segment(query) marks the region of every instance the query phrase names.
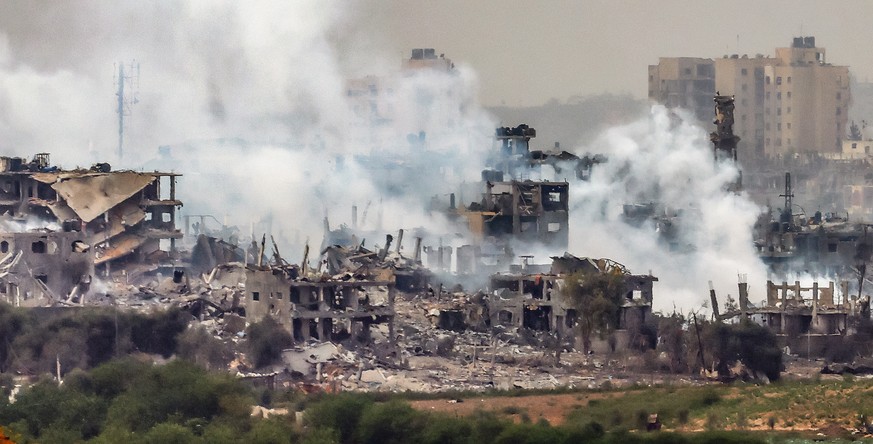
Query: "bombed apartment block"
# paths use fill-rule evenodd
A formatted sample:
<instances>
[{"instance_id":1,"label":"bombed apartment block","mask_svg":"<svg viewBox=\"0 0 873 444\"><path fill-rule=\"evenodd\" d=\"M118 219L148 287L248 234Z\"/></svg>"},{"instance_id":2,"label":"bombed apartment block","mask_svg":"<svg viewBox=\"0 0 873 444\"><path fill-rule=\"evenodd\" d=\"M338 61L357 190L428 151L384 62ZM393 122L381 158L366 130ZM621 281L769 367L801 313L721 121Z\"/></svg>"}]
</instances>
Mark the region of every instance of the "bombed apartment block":
<instances>
[{"instance_id":1,"label":"bombed apartment block","mask_svg":"<svg viewBox=\"0 0 873 444\"><path fill-rule=\"evenodd\" d=\"M498 127L495 132L495 141L497 148L489 161L492 169L483 171L483 180L498 181L504 181L503 177L518 179L529 177L533 174L542 177L548 174L543 167L547 165L556 176L565 177L570 173L579 179L585 180L589 178L594 165L606 162L607 158L603 155L586 155L582 157L561 149L559 143L555 143L553 149L531 149L531 139L536 138L536 130L525 124L521 124L516 127Z\"/></svg>"},{"instance_id":2,"label":"bombed apartment block","mask_svg":"<svg viewBox=\"0 0 873 444\"><path fill-rule=\"evenodd\" d=\"M571 331L575 323L576 311L570 303L558 293L558 288L563 284L561 276L539 273L531 274L523 273L503 273L492 275L490 285L492 296L489 302L490 325L518 328L525 328L537 331Z\"/></svg>"},{"instance_id":3,"label":"bombed apartment block","mask_svg":"<svg viewBox=\"0 0 873 444\"><path fill-rule=\"evenodd\" d=\"M746 319L768 328L779 337L782 342L793 350L803 350L813 356L824 356L829 345L828 338L841 338L850 333L850 318L869 317L869 296L859 298L855 295L849 297L849 281L843 281L838 285L832 280L823 285L816 281L803 286L800 281L776 283L768 280L766 286L766 301L757 306L749 302L746 282L742 275L739 287L739 301L734 301L729 297L721 308L713 290L710 290L713 313L716 319L721 320L736 318Z\"/></svg>"},{"instance_id":4,"label":"bombed apartment block","mask_svg":"<svg viewBox=\"0 0 873 444\"><path fill-rule=\"evenodd\" d=\"M565 278L571 274L579 272L587 274L612 274L621 277L623 283L622 298L619 308L619 329L636 329L650 322L653 297L653 283L659 279L650 275L633 275L623 265L608 259L580 258L566 253L560 257L553 257L552 265L524 265L509 272L492 275L490 286L492 297L489 308L492 324L507 327L526 328L539 331L559 331L565 335L571 335L577 318L577 312L574 304L566 294Z\"/></svg>"},{"instance_id":5,"label":"bombed apartment block","mask_svg":"<svg viewBox=\"0 0 873 444\"><path fill-rule=\"evenodd\" d=\"M94 255L81 231L55 231L41 230L30 232L8 232L4 230L0 235L0 299L16 306L41 306L62 301L81 302L88 290L94 271Z\"/></svg>"},{"instance_id":6,"label":"bombed apartment block","mask_svg":"<svg viewBox=\"0 0 873 444\"><path fill-rule=\"evenodd\" d=\"M755 246L761 259L765 263L776 273L788 273L800 269L819 275L835 275L839 276L854 275L852 269L858 266L859 260L869 256L867 252L873 233L868 224L850 222L847 217L817 211L809 217L801 211L797 212L799 206L794 203L794 192L791 173L785 173L785 182L784 193L779 196L784 198L783 208L774 216L771 211L762 215L755 226Z\"/></svg>"},{"instance_id":7,"label":"bombed apartment block","mask_svg":"<svg viewBox=\"0 0 873 444\"><path fill-rule=\"evenodd\" d=\"M246 269L246 316L250 322L256 322L268 316L272 317L292 333L295 340L302 342L310 339L339 342L351 339L363 343L370 342L370 325L375 324L388 324L389 332L393 331L395 287L394 281L360 280L346 275L347 280L337 279L311 280L299 277L297 267L259 267L252 265Z\"/></svg>"},{"instance_id":8,"label":"bombed apartment block","mask_svg":"<svg viewBox=\"0 0 873 444\"><path fill-rule=\"evenodd\" d=\"M767 285L767 306L758 309L748 310L746 312L757 314L763 324L767 325L779 334L797 335L806 334L840 335L846 331L847 319L855 304L850 301L846 303L835 300L835 283L831 280L826 287L820 287L818 282L814 282L810 287L801 286L800 281L790 285L786 282L778 284L768 280Z\"/></svg>"},{"instance_id":9,"label":"bombed apartment block","mask_svg":"<svg viewBox=\"0 0 873 444\"><path fill-rule=\"evenodd\" d=\"M513 239L533 243L539 243L556 248L566 248L569 240L568 207L569 184L565 182L516 181L502 182L494 182L486 181L486 189L480 202L475 202L457 211L466 221L470 232L479 239L493 238L500 239Z\"/></svg>"},{"instance_id":10,"label":"bombed apartment block","mask_svg":"<svg viewBox=\"0 0 873 444\"><path fill-rule=\"evenodd\" d=\"M562 256L553 258L551 273L565 275L581 272L588 275L601 274L620 276L622 281L621 300L619 307L619 329L626 330L637 330L642 326L650 323L652 319L653 285L659 279L651 274L633 274L623 265L613 260L605 258L582 258L566 253Z\"/></svg>"},{"instance_id":11,"label":"bombed apartment block","mask_svg":"<svg viewBox=\"0 0 873 444\"><path fill-rule=\"evenodd\" d=\"M72 293L83 289L82 282L89 282L97 267L109 272L109 263L124 263L128 258L140 262L160 261L174 248L174 241L182 236L175 226L175 209L183 204L175 198L176 173L113 171L106 163L96 164L89 169L64 170L50 164L49 153L36 154L30 162L18 157L0 157L0 213L4 218L1 250L17 261L0 280L0 287L19 286L32 278L40 281L55 299L68 299Z\"/></svg>"},{"instance_id":12,"label":"bombed apartment block","mask_svg":"<svg viewBox=\"0 0 873 444\"><path fill-rule=\"evenodd\" d=\"M722 314L712 289L711 294L714 315L721 320L737 317L750 319L759 324L770 328L775 334L786 336L790 339L795 339L802 335L841 335L846 332L848 318L861 312L869 307L869 301L859 301L855 296L849 300L837 300L836 284L832 280L822 287L817 281L808 286L802 286L799 280L791 284L784 282L778 284L767 280L767 299L765 305L757 307L749 303L746 282L739 282L739 305L735 304L732 300L728 300ZM841 284L841 293L845 295L848 291L848 281Z\"/></svg>"},{"instance_id":13,"label":"bombed apartment block","mask_svg":"<svg viewBox=\"0 0 873 444\"><path fill-rule=\"evenodd\" d=\"M433 273L422 265L421 258L422 249L421 242L421 237L415 237L412 257L404 256L401 252L404 236L404 230L400 229L396 238L391 235L386 235L384 246L375 251L371 251L354 241L349 246L335 245L330 245L322 249L322 270L332 276L343 277L353 276L359 279L366 279L393 282L398 291L413 293L424 291L429 287ZM390 250L394 244L394 251ZM428 249L424 250L428 254Z\"/></svg>"}]
</instances>

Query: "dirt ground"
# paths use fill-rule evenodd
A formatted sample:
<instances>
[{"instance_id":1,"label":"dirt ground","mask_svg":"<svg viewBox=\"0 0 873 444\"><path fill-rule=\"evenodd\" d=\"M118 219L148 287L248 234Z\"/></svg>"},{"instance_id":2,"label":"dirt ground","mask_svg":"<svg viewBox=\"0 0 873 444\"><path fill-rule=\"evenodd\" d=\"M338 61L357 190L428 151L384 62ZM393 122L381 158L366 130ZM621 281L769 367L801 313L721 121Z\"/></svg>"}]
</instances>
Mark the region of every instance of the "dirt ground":
<instances>
[{"instance_id":1,"label":"dirt ground","mask_svg":"<svg viewBox=\"0 0 873 444\"><path fill-rule=\"evenodd\" d=\"M447 399L414 401L410 403L416 410L442 412L460 416L469 415L477 410L490 411L520 422L522 412L534 422L544 419L552 425L562 425L568 413L581 405L586 405L588 400L609 398L623 396L623 392L591 393L541 394L522 396L471 397L462 399ZM849 432L845 426L814 424L799 419L789 427L779 423L774 429L778 431L790 431L807 433L812 437L845 438ZM799 360L789 361L783 376L786 380L807 380L817 378L823 381L841 378L834 375L819 375L820 363L815 361ZM747 423L746 429L762 431L771 430L765 419L754 419ZM702 420L689 423L682 431L702 431L704 428ZM725 399L736 397L738 393L725 395ZM838 398L840 393L824 393Z\"/></svg>"},{"instance_id":2,"label":"dirt ground","mask_svg":"<svg viewBox=\"0 0 873 444\"><path fill-rule=\"evenodd\" d=\"M563 423L567 414L576 406L585 404L587 400L596 399L602 399L608 396L620 396L620 393L603 394L599 393L571 393L572 394L537 395L514 397L469 398L461 400L436 400L416 401L410 402L414 409L429 411L445 412L459 416L469 415L477 410L490 411L498 413L503 413L517 409L523 410L534 421L544 418L552 425L559 425ZM511 415L518 419L519 414Z\"/></svg>"}]
</instances>

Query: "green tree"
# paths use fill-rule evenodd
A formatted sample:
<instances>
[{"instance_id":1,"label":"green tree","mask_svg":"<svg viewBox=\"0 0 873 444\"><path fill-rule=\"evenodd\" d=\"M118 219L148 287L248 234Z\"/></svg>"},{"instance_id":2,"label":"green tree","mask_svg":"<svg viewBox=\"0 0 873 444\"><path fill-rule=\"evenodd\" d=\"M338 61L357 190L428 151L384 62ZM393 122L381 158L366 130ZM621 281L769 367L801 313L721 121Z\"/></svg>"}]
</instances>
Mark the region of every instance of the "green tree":
<instances>
[{"instance_id":1,"label":"green tree","mask_svg":"<svg viewBox=\"0 0 873 444\"><path fill-rule=\"evenodd\" d=\"M184 361L174 361L164 366L152 368L133 377L128 389L113 399L108 411L108 421L112 424L117 424L134 431L145 431L157 424L172 419L176 422L183 423L193 419L202 419L208 422L221 415L223 421L237 421L241 418L247 418L249 413L248 407L253 401L250 396L250 391L228 375L209 374L192 364ZM240 402L240 398L245 398L245 402Z\"/></svg>"},{"instance_id":2,"label":"green tree","mask_svg":"<svg viewBox=\"0 0 873 444\"><path fill-rule=\"evenodd\" d=\"M747 321L736 324L713 323L706 326L705 346L712 355L717 370L721 378L730 378L730 367L740 361L753 373L762 373L772 381L778 380L782 369L782 353L775 335L770 329Z\"/></svg>"},{"instance_id":3,"label":"green tree","mask_svg":"<svg viewBox=\"0 0 873 444\"><path fill-rule=\"evenodd\" d=\"M177 353L180 358L188 360L209 370L223 368L233 357L233 351L231 347L209 333L206 329L201 326L193 326L178 335L177 341Z\"/></svg>"},{"instance_id":4,"label":"green tree","mask_svg":"<svg viewBox=\"0 0 873 444\"><path fill-rule=\"evenodd\" d=\"M181 425L174 423L162 423L156 425L147 432L139 441L143 443L184 444L198 442L197 438L191 430Z\"/></svg>"},{"instance_id":5,"label":"green tree","mask_svg":"<svg viewBox=\"0 0 873 444\"><path fill-rule=\"evenodd\" d=\"M674 373L681 373L689 370L687 357L688 349L686 345L685 320L681 314L674 314L668 317L660 317L658 325L658 332L661 339L661 348L667 355L670 361L670 370Z\"/></svg>"},{"instance_id":6,"label":"green tree","mask_svg":"<svg viewBox=\"0 0 873 444\"><path fill-rule=\"evenodd\" d=\"M133 344L139 351L160 354L166 358L175 353L177 344L177 335L186 329L191 316L188 312L178 309L169 309L156 311L145 316L134 316L130 322L130 337Z\"/></svg>"},{"instance_id":7,"label":"green tree","mask_svg":"<svg viewBox=\"0 0 873 444\"><path fill-rule=\"evenodd\" d=\"M597 333L602 336L606 335L618 327L621 304L624 292L624 277L617 273L594 273L578 272L568 276L565 280L565 295L576 310L579 330L583 344L583 350L586 354L590 352L592 334Z\"/></svg>"},{"instance_id":8,"label":"green tree","mask_svg":"<svg viewBox=\"0 0 873 444\"><path fill-rule=\"evenodd\" d=\"M399 401L390 401L386 403L370 405L362 415L356 431L357 441L364 444L403 444L413 442L422 442L422 432L426 426L427 418L407 404Z\"/></svg>"},{"instance_id":9,"label":"green tree","mask_svg":"<svg viewBox=\"0 0 873 444\"><path fill-rule=\"evenodd\" d=\"M289 332L271 317L267 317L259 322L250 324L246 331L247 345L250 359L256 368L267 366L277 362L281 357L282 350L293 344L293 340Z\"/></svg>"},{"instance_id":10,"label":"green tree","mask_svg":"<svg viewBox=\"0 0 873 444\"><path fill-rule=\"evenodd\" d=\"M10 305L5 303L0 303L0 372L6 372L14 354L14 349L12 345L17 337L25 332L34 323L32 318L26 315L24 311L14 308Z\"/></svg>"},{"instance_id":11,"label":"green tree","mask_svg":"<svg viewBox=\"0 0 873 444\"><path fill-rule=\"evenodd\" d=\"M363 395L350 393L342 393L334 396L328 396L307 408L305 412L304 421L308 426L317 429L332 429L339 433L340 443L351 443L363 413L372 403L372 399Z\"/></svg>"}]
</instances>

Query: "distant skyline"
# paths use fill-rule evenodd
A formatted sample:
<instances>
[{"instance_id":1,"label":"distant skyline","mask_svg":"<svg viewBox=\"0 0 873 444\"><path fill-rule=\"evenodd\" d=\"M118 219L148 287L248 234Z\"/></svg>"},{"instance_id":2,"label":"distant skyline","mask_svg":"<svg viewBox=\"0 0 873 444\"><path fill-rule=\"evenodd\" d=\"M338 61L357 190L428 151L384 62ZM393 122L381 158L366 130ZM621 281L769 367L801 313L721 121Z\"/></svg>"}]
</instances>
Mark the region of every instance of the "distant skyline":
<instances>
[{"instance_id":1,"label":"distant skyline","mask_svg":"<svg viewBox=\"0 0 873 444\"><path fill-rule=\"evenodd\" d=\"M726 54L775 55L775 48L789 46L794 36L816 36L817 46L827 48L827 62L837 65L848 65L855 79L862 82L873 79L873 53L870 48L873 23L873 2L856 0L838 2L737 0L733 1L581 1L559 0L534 3L516 0L491 1L443 0L436 2L400 0L363 0L352 21L359 34L369 34L375 46L396 55L398 62L414 47L432 47L456 62L472 66L480 77L480 101L486 105L528 106L541 104L553 98L563 101L571 96L607 93L632 95L637 98L647 97L647 65L656 64L659 57L692 57L719 58Z\"/></svg>"}]
</instances>

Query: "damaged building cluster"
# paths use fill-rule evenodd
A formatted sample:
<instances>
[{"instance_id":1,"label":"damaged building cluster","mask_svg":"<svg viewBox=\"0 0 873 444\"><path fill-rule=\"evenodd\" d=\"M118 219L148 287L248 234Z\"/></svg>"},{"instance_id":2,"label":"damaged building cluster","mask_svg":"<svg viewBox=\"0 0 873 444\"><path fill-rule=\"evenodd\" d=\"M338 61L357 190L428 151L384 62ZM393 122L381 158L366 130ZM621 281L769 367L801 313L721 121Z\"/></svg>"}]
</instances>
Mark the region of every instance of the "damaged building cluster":
<instances>
[{"instance_id":1,"label":"damaged building cluster","mask_svg":"<svg viewBox=\"0 0 873 444\"><path fill-rule=\"evenodd\" d=\"M325 238L318 254L310 255L308 245L302 262L292 264L283 258L274 240L268 248L267 236L243 248L237 235L213 237L204 227L207 215L184 216L184 230L177 229L177 210L183 203L176 198L177 173L113 171L108 164L97 164L88 169L65 170L51 164L46 153L32 159L0 158L0 203L3 228L0 238L0 299L19 307L108 305L137 309L173 304L189 310L196 320L220 338L236 341L244 334L245 324L271 317L290 333L296 346L286 352L286 366L299 378L323 379L328 372L323 367L344 360L355 361L342 371L357 373L359 382L380 373L428 367L426 359L443 359L446 366L491 360L491 367L470 378L472 388L492 386L501 374L518 383L512 375L525 372L518 353L532 354L560 338L572 350L577 310L566 294L565 277L576 272L620 275L625 288L618 331L651 322L654 276L633 274L613 260L575 257L569 254L553 257L551 265L534 265L530 256L517 266L513 245L544 245L556 252L566 249L569 238L569 183L525 178L523 171L549 165L585 176L593 165L606 159L580 158L566 152L531 151L528 145L536 130L523 125L496 130L496 168L482 171L481 199L458 205L453 194L447 207L437 208L469 236L467 245L441 245L421 230L406 231L409 255L403 251L404 229L393 235L367 233L345 226L332 230L325 218ZM414 382L434 389L458 377L446 373L442 379L424 378ZM466 276L486 277L482 284L466 288L456 284ZM365 248L365 238L384 239L381 246ZM312 361L328 345L328 361ZM555 386L554 375L536 383ZM582 384L568 369L563 376ZM189 233L186 246L176 243Z\"/></svg>"},{"instance_id":2,"label":"damaged building cluster","mask_svg":"<svg viewBox=\"0 0 873 444\"><path fill-rule=\"evenodd\" d=\"M346 389L437 390L448 388L538 388L589 383L574 371L574 364L589 363L587 338L580 338L581 305L575 298L579 278L608 277L617 281L620 295L609 341L603 338L592 348L598 351L635 348L641 331L653 331L656 275L634 273L614 259L582 257L567 252L570 230L569 182L530 178L543 168L585 181L597 164L609 161L603 156L579 156L560 150L532 150L530 144L537 131L526 125L497 128L489 168L483 171L475 193L458 193L474 199L434 197L430 208L452 222L460 235L444 239L417 228L390 234L359 229L357 207L352 208L352 226L332 227L325 216L325 237L316 255L307 246L300 263L287 262L268 234L242 248L238 230L226 229L217 238L204 228L207 215L185 215L183 231L177 227L176 173L115 171L106 163L86 169L64 170L50 164L48 154L38 154L31 160L0 157L0 299L17 306L63 306L108 305L134 307L173 304L189 309L194 319L218 337L235 342L245 335L245 325L272 317L295 341L273 373L297 382L338 384ZM869 298L845 296L856 290L844 279L810 286L768 283L766 302L751 304L746 283L740 282L738 304L729 298L721 307L713 289L711 310L718 321L749 319L772 329L794 348L799 338L840 336L851 328L850 318L869 314ZM790 185L785 189L786 205L778 221L762 218L756 238L759 256L775 270L817 266L821 276L846 276L867 240L867 228L818 214L802 222L794 212ZM680 217L693 217L692 211L670 214L651 202L624 206L625 222L639 226L650 221L673 250L682 249L673 223ZM733 133L733 97L715 97L717 131L711 134L716 158L737 163L737 137ZM531 247L565 254L552 256L549 264L537 264L532 256L516 256L515 250ZM176 247L184 232L197 236L190 251ZM739 192L743 185L741 175L728 191ZM366 247L366 239L375 239L382 244ZM563 351L569 366L558 365Z\"/></svg>"},{"instance_id":3,"label":"damaged building cluster","mask_svg":"<svg viewBox=\"0 0 873 444\"><path fill-rule=\"evenodd\" d=\"M108 164L97 164L88 169L64 170L50 164L49 153L40 153L30 161L16 157L0 157L0 223L3 227L0 237L0 293L0 298L16 305L27 306L44 305L48 303L77 301L86 297L91 282L99 275L108 275L114 267L127 267L132 273L146 273L154 263L166 262L182 235L175 225L175 210L183 204L175 198L176 173L113 171Z\"/></svg>"}]
</instances>

